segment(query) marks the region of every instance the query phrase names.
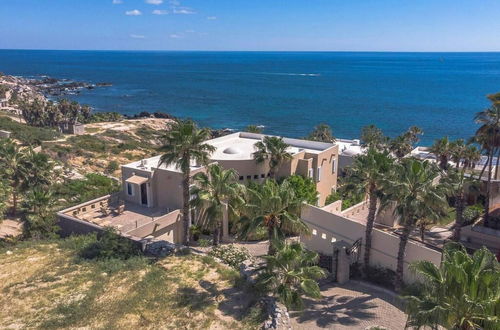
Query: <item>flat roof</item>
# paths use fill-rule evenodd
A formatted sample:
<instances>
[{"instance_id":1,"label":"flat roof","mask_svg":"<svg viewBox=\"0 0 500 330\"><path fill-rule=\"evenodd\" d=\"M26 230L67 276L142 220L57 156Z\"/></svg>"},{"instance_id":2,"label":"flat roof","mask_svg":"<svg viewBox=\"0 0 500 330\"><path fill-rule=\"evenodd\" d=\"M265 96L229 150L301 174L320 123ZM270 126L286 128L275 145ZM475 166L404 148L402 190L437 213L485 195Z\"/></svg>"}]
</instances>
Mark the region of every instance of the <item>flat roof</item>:
<instances>
[{"instance_id":1,"label":"flat roof","mask_svg":"<svg viewBox=\"0 0 500 330\"><path fill-rule=\"evenodd\" d=\"M253 153L256 151L255 144L260 141L266 136L272 136L270 135L242 132L238 132L207 141L207 143L217 148L216 151L212 154L211 159L214 160L248 160L253 159ZM304 152L317 154L334 146L336 144L288 138L283 138L283 141L289 145L287 151L293 154Z\"/></svg>"},{"instance_id":2,"label":"flat roof","mask_svg":"<svg viewBox=\"0 0 500 330\"><path fill-rule=\"evenodd\" d=\"M253 154L256 150L254 146L266 136L270 135L242 132L238 132L206 141L206 143L216 147L216 151L210 157L212 161L223 160L248 160L253 159ZM288 151L292 154L296 154L300 152L304 152L316 154L335 146L337 144L287 138L283 138L283 141L289 145ZM157 167L161 156L155 156L124 165L124 167L137 169L151 172L158 168L179 173L180 169L173 165ZM204 167L192 162L191 166L191 170L195 170Z\"/></svg>"}]
</instances>

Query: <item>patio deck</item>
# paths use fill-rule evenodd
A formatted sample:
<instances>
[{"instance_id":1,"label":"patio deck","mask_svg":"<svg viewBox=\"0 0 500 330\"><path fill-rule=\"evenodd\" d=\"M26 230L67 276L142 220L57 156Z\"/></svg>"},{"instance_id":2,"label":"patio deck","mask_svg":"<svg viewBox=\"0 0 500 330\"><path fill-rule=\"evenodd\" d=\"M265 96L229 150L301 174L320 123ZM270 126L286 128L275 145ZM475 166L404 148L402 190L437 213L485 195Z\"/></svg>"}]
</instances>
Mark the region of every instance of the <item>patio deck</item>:
<instances>
[{"instance_id":1,"label":"patio deck","mask_svg":"<svg viewBox=\"0 0 500 330\"><path fill-rule=\"evenodd\" d=\"M167 209L151 208L138 205L126 203L124 211L122 213L118 214L111 212L106 216L101 210L97 208L90 212L81 215L77 215L76 218L101 226L111 226L123 233L129 232L148 223L152 222L168 214ZM110 205L111 210L112 209L118 205Z\"/></svg>"}]
</instances>

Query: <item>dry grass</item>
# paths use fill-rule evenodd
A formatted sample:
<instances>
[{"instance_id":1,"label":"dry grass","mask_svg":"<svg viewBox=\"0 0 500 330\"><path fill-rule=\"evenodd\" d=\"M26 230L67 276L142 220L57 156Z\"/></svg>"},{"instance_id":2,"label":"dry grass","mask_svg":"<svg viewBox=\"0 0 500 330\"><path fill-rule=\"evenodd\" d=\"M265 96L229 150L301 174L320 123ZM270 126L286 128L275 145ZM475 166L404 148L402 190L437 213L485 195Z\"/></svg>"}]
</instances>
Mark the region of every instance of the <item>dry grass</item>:
<instances>
[{"instance_id":1,"label":"dry grass","mask_svg":"<svg viewBox=\"0 0 500 330\"><path fill-rule=\"evenodd\" d=\"M77 252L87 238L38 243L23 243L15 247L0 249L0 329L32 328L49 329L71 328L100 329L197 329L258 328L259 314L253 306L256 297L244 289L235 271L217 263L212 258L189 255L168 257L155 263L143 257L137 257L129 260L89 261L78 259Z\"/></svg>"}]
</instances>

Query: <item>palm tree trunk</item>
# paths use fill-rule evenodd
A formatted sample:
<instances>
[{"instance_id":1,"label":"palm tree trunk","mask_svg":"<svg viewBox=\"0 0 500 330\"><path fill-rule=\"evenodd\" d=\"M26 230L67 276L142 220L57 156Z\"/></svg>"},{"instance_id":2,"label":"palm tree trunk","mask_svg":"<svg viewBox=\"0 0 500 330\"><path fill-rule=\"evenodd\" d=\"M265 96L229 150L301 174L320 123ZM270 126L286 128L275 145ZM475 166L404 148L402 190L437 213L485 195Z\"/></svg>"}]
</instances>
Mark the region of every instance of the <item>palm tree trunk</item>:
<instances>
[{"instance_id":1,"label":"palm tree trunk","mask_svg":"<svg viewBox=\"0 0 500 330\"><path fill-rule=\"evenodd\" d=\"M375 189L371 189L369 196L369 209L365 234L365 240L364 263L364 274L365 278L368 275L369 269L370 256L372 239L372 233L374 225L376 211L377 209L377 198L376 194Z\"/></svg>"},{"instance_id":2,"label":"palm tree trunk","mask_svg":"<svg viewBox=\"0 0 500 330\"><path fill-rule=\"evenodd\" d=\"M215 228L214 227L213 238L213 246L218 246L220 243L220 224L218 221Z\"/></svg>"},{"instance_id":3,"label":"palm tree trunk","mask_svg":"<svg viewBox=\"0 0 500 330\"><path fill-rule=\"evenodd\" d=\"M402 235L400 236L400 240L397 258L397 262L395 282L395 291L400 293L402 288L403 283L404 265L404 261L406 246L408 241L409 235L412 229L412 226L405 226Z\"/></svg>"},{"instance_id":4,"label":"palm tree trunk","mask_svg":"<svg viewBox=\"0 0 500 330\"><path fill-rule=\"evenodd\" d=\"M12 197L13 201L12 210L12 215L15 216L16 216L17 210L18 199L17 188L15 185L12 185Z\"/></svg>"},{"instance_id":5,"label":"palm tree trunk","mask_svg":"<svg viewBox=\"0 0 500 330\"><path fill-rule=\"evenodd\" d=\"M484 218L484 226L487 227L489 226L489 210L490 204L491 184L491 178L492 170L493 156L495 153L495 151L493 147L492 150L490 154L488 166L488 177L486 191L485 209Z\"/></svg>"},{"instance_id":6,"label":"palm tree trunk","mask_svg":"<svg viewBox=\"0 0 500 330\"><path fill-rule=\"evenodd\" d=\"M420 236L421 242L425 242L425 223L421 223L423 224L420 224Z\"/></svg>"},{"instance_id":7,"label":"palm tree trunk","mask_svg":"<svg viewBox=\"0 0 500 330\"><path fill-rule=\"evenodd\" d=\"M496 160L495 175L495 180L496 180L498 176L499 160L500 156L499 158L499 153L497 153L496 158L497 156Z\"/></svg>"},{"instance_id":8,"label":"palm tree trunk","mask_svg":"<svg viewBox=\"0 0 500 330\"><path fill-rule=\"evenodd\" d=\"M190 205L190 194L189 190L190 180L190 172L189 170L185 172L183 182L183 208L182 212L184 228L184 232L185 238L184 236L185 245L189 245L190 238L190 234L189 230L190 226L190 217L189 213Z\"/></svg>"},{"instance_id":9,"label":"palm tree trunk","mask_svg":"<svg viewBox=\"0 0 500 330\"><path fill-rule=\"evenodd\" d=\"M269 244L268 251L268 255L273 255L276 253L276 249L273 242L274 234L274 229L272 226L268 226L268 236Z\"/></svg>"},{"instance_id":10,"label":"palm tree trunk","mask_svg":"<svg viewBox=\"0 0 500 330\"><path fill-rule=\"evenodd\" d=\"M456 216L454 230L452 237L453 240L459 242L460 240L461 231L463 224L463 214L465 206L465 202L463 192L462 190L456 197L455 204Z\"/></svg>"}]
</instances>

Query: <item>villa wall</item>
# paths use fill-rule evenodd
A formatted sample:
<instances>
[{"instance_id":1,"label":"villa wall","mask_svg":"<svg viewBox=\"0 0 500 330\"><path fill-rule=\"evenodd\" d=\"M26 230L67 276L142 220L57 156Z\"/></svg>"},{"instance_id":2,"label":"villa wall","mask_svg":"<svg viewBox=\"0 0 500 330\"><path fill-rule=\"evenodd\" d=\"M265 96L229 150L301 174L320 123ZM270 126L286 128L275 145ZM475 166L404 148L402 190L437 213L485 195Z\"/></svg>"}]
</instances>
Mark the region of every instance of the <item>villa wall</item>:
<instances>
[{"instance_id":1,"label":"villa wall","mask_svg":"<svg viewBox=\"0 0 500 330\"><path fill-rule=\"evenodd\" d=\"M336 242L343 241L351 245L360 238L364 241L366 225L349 219L341 215L332 213L314 206L305 205L302 211L301 218L306 222L313 232L311 236L301 236L301 240L307 248L328 255L332 255L333 251L332 237ZM375 266L379 266L391 269L395 271L397 263L397 254L400 240L397 235L374 229L372 236L371 264ZM426 247L409 240L406 250L404 280L411 283L415 281L415 276L408 270L408 266L411 262L419 260L427 260L439 266L441 259L441 252ZM360 252L360 261L363 257L364 245Z\"/></svg>"},{"instance_id":2,"label":"villa wall","mask_svg":"<svg viewBox=\"0 0 500 330\"><path fill-rule=\"evenodd\" d=\"M164 240L176 244L182 244L183 240L183 227L182 218L180 210L176 210L152 222L150 222L140 227L130 231L127 234L138 237L142 237L153 236L156 238L160 237Z\"/></svg>"},{"instance_id":3,"label":"villa wall","mask_svg":"<svg viewBox=\"0 0 500 330\"><path fill-rule=\"evenodd\" d=\"M496 253L500 251L500 230L497 230L490 228L485 227L479 224L475 224L463 227L461 231L461 239L466 245L478 248L482 246L486 246L494 252Z\"/></svg>"}]
</instances>

